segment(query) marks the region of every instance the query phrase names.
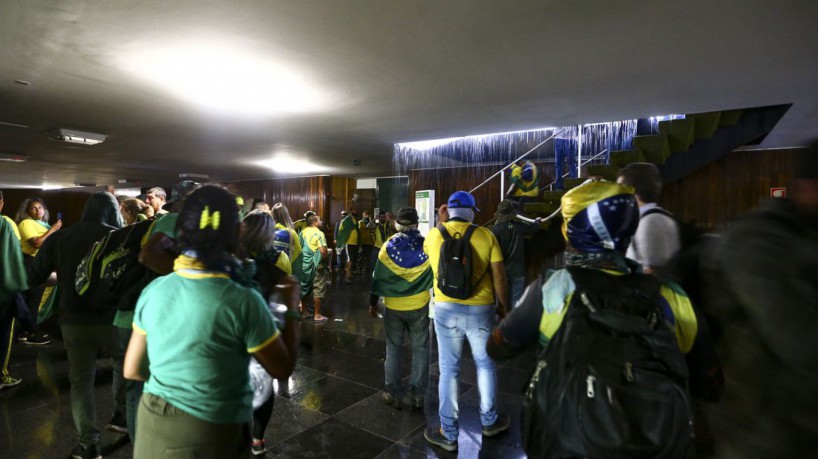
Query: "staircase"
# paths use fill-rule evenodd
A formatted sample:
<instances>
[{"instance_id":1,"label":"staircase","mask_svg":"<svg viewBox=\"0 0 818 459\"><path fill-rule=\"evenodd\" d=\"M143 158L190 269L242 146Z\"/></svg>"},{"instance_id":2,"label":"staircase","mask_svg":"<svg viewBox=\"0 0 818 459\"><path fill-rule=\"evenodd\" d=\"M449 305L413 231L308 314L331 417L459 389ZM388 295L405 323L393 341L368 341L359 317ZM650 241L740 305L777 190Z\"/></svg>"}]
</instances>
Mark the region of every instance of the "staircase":
<instances>
[{"instance_id":1,"label":"staircase","mask_svg":"<svg viewBox=\"0 0 818 459\"><path fill-rule=\"evenodd\" d=\"M685 118L658 122L658 134L634 136L633 141L634 150L611 151L606 164L587 166L585 177L564 179L564 191L545 191L542 195L542 202L526 203L524 213L528 216L547 216L555 212L560 206L561 198L566 191L579 185L592 176L600 176L610 181L616 181L618 171L626 165L635 162L650 162L660 167L665 185L679 180L706 165L715 161L741 146L760 143L789 109L791 104L734 110L689 114Z\"/></svg>"}]
</instances>

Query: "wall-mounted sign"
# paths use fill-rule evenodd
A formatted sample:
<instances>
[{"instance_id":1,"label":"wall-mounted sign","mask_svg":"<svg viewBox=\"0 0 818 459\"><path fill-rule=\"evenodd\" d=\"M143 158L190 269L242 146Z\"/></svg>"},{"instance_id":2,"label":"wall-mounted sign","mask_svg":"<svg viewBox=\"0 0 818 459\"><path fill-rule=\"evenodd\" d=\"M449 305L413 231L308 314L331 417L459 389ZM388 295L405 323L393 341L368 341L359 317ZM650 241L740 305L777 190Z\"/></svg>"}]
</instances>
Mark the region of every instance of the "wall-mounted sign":
<instances>
[{"instance_id":1,"label":"wall-mounted sign","mask_svg":"<svg viewBox=\"0 0 818 459\"><path fill-rule=\"evenodd\" d=\"M770 190L770 197L775 198L785 198L787 194L786 187L771 187Z\"/></svg>"},{"instance_id":2,"label":"wall-mounted sign","mask_svg":"<svg viewBox=\"0 0 818 459\"><path fill-rule=\"evenodd\" d=\"M421 190L415 192L415 209L417 210L419 219L418 225L418 229L424 237L431 228L435 227L435 215L434 210L435 194L435 190Z\"/></svg>"}]
</instances>

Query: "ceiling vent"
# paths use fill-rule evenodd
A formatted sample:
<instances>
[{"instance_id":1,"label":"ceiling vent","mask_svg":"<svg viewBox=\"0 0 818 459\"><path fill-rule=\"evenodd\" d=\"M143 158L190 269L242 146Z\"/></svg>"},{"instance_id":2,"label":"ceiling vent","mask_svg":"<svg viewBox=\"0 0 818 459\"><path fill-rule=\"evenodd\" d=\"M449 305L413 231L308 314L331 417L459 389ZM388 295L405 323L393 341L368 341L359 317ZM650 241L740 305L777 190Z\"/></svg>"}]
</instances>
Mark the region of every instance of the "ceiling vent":
<instances>
[{"instance_id":1,"label":"ceiling vent","mask_svg":"<svg viewBox=\"0 0 818 459\"><path fill-rule=\"evenodd\" d=\"M88 132L60 128L49 132L50 138L54 140L86 145L95 145L103 142L107 137L106 135Z\"/></svg>"}]
</instances>

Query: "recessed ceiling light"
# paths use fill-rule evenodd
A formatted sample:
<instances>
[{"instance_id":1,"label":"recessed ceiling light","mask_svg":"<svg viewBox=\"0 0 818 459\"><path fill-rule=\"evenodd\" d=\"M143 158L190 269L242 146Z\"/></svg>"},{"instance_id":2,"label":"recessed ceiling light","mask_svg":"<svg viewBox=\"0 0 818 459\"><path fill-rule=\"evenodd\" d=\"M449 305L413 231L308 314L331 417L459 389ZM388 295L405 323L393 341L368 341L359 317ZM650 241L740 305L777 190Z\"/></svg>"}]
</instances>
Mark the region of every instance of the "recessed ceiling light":
<instances>
[{"instance_id":1,"label":"recessed ceiling light","mask_svg":"<svg viewBox=\"0 0 818 459\"><path fill-rule=\"evenodd\" d=\"M254 162L256 165L265 167L275 172L286 174L313 174L333 171L330 168L313 163L306 159L296 157L288 153L276 153L271 159Z\"/></svg>"},{"instance_id":2,"label":"recessed ceiling light","mask_svg":"<svg viewBox=\"0 0 818 459\"><path fill-rule=\"evenodd\" d=\"M304 73L270 56L253 54L244 50L248 46L241 44L209 43L202 39L176 45L151 46L140 52L134 51L123 57L121 66L127 71L146 79L169 93L213 112L252 116L291 113L313 112L324 109L328 103L326 94L311 83Z\"/></svg>"}]
</instances>

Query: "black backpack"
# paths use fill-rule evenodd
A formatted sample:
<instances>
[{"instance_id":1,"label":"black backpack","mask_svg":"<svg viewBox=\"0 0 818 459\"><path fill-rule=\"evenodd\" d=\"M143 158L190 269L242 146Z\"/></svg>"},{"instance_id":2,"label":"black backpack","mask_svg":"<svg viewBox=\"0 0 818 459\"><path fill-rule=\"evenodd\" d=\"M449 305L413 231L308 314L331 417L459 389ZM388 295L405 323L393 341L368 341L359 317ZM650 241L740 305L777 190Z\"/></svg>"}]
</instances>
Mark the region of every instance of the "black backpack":
<instances>
[{"instance_id":1,"label":"black backpack","mask_svg":"<svg viewBox=\"0 0 818 459\"><path fill-rule=\"evenodd\" d=\"M484 272L473 286L472 281L473 260L470 239L477 226L472 224L466 229L465 234L455 233L454 237L449 234L443 225L439 223L437 227L443 238L443 242L441 246L437 277L437 286L443 294L451 298L464 300L470 298L474 291L474 286L479 285L488 269Z\"/></svg>"},{"instance_id":2,"label":"black backpack","mask_svg":"<svg viewBox=\"0 0 818 459\"><path fill-rule=\"evenodd\" d=\"M571 457L616 459L635 458L689 458L693 451L693 434L688 393L686 389L687 368L673 331L666 323L659 301L659 281L652 276L640 274L617 276L587 268L568 268L577 287L562 323L553 339L540 355L524 396L523 411L523 447L530 457L564 458Z\"/></svg>"},{"instance_id":3,"label":"black backpack","mask_svg":"<svg viewBox=\"0 0 818 459\"><path fill-rule=\"evenodd\" d=\"M135 290L139 293L144 286L148 277L148 269L138 261L138 255L141 248L141 240L155 221L149 220L136 223L120 229L114 230L92 245L78 266L75 279L75 290L82 299L95 308L106 309L132 309L136 302L131 292Z\"/></svg>"}]
</instances>

